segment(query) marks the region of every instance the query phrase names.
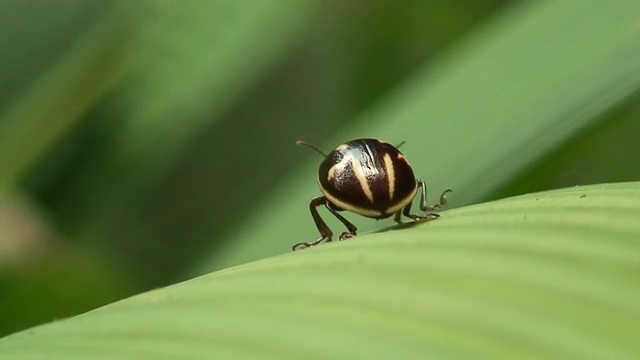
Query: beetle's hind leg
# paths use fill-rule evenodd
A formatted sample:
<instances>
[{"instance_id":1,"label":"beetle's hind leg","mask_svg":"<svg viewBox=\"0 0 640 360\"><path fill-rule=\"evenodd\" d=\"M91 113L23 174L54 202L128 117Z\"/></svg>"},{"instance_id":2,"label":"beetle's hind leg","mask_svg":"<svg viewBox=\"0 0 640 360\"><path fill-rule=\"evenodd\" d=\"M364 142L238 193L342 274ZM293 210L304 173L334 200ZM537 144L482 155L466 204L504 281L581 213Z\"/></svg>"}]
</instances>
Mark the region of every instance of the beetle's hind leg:
<instances>
[{"instance_id":1,"label":"beetle's hind leg","mask_svg":"<svg viewBox=\"0 0 640 360\"><path fill-rule=\"evenodd\" d=\"M416 179L418 187L421 191L420 209L424 212L434 211L446 205L447 203L447 194L453 191L451 189L447 189L441 194L437 203L432 205L428 205L427 200L427 191L425 182L420 179Z\"/></svg>"},{"instance_id":2,"label":"beetle's hind leg","mask_svg":"<svg viewBox=\"0 0 640 360\"><path fill-rule=\"evenodd\" d=\"M415 221L419 221L432 220L437 218L441 216L440 215L436 213L429 213L421 215L413 214L411 214L411 209L412 203L410 203L401 211L403 212L398 212L395 217L396 222L401 223L402 221L397 219L401 219L400 213L406 217L410 218Z\"/></svg>"},{"instance_id":3,"label":"beetle's hind leg","mask_svg":"<svg viewBox=\"0 0 640 360\"><path fill-rule=\"evenodd\" d=\"M419 220L430 220L440 217L437 213L432 212L446 205L447 201L447 196L445 196L453 190L447 189L440 195L438 203L432 205L428 205L427 200L427 191L425 182L420 179L416 179L417 185L421 193L420 198L420 210L428 214L420 215L411 214L411 209L412 201L402 210L402 215L410 218L416 221ZM400 218L400 213L398 212L395 217L397 223Z\"/></svg>"}]
</instances>

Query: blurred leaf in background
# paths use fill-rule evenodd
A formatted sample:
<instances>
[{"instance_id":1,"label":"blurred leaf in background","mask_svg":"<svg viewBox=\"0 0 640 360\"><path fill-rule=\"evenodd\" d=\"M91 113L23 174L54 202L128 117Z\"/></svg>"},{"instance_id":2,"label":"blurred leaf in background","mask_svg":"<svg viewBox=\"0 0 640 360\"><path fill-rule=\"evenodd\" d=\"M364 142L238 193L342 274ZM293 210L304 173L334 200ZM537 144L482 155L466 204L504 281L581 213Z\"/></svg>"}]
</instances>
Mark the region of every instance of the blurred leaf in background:
<instances>
[{"instance_id":1,"label":"blurred leaf in background","mask_svg":"<svg viewBox=\"0 0 640 360\"><path fill-rule=\"evenodd\" d=\"M357 2L328 2L321 7L314 1L239 2L231 1L59 1L17 0L0 3L2 60L0 91L0 193L2 197L2 291L1 312L8 315L1 333L80 312L131 293L173 281L206 249L253 209L244 204L256 204L303 155L291 145L297 138L321 139L382 94L450 41L501 3L462 1L456 4L408 2L398 6L389 1ZM62 283L76 284L71 292Z\"/></svg>"},{"instance_id":2,"label":"blurred leaf in background","mask_svg":"<svg viewBox=\"0 0 640 360\"><path fill-rule=\"evenodd\" d=\"M46 182L44 178L27 175L39 167L54 168L65 159L52 153L53 148L66 141L94 105L117 85L127 69L127 62L121 59L127 22L112 18L110 2L61 1L57 2L31 1L5 1L0 4L3 31L0 40L2 52L0 75L1 110L0 115L0 233L0 311L2 318L0 333L8 333L43 322L75 314L122 297L138 288L130 274L125 274L101 255L100 250L77 245L63 232L59 232L56 225L60 213L48 210L26 186L29 181Z\"/></svg>"}]
</instances>

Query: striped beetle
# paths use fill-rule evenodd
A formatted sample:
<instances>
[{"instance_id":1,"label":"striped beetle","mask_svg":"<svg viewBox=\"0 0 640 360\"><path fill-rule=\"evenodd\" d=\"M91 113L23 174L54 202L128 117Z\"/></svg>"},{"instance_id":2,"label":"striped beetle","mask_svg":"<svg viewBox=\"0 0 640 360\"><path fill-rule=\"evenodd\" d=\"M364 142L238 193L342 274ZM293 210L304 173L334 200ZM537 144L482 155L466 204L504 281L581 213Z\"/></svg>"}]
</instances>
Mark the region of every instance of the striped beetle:
<instances>
[{"instance_id":1,"label":"striped beetle","mask_svg":"<svg viewBox=\"0 0 640 360\"><path fill-rule=\"evenodd\" d=\"M438 204L427 205L426 185L423 180L415 178L413 171L404 155L394 146L382 140L369 138L362 138L349 141L337 147L330 154L325 154L314 146L299 140L297 144L309 147L321 154L325 158L319 167L317 181L323 195L315 197L310 202L310 211L316 226L320 233L320 238L311 242L301 242L293 246L293 251L331 241L333 233L318 213L317 207L324 206L349 230L340 234L340 241L357 235L357 228L338 212L347 210L369 218L382 219L392 216L397 223L401 223L402 215L415 221L436 219L439 215L433 212L447 203L446 194L452 191L448 189L441 194ZM411 214L412 200L421 189L420 210L428 213L421 215Z\"/></svg>"}]
</instances>

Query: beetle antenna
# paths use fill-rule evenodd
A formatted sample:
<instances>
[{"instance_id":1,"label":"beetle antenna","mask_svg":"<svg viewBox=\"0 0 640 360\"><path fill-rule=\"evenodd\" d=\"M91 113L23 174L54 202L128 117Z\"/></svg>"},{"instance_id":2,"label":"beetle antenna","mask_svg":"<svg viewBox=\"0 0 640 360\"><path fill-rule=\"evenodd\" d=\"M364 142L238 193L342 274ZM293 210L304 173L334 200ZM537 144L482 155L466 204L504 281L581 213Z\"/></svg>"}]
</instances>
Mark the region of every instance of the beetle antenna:
<instances>
[{"instance_id":1,"label":"beetle antenna","mask_svg":"<svg viewBox=\"0 0 640 360\"><path fill-rule=\"evenodd\" d=\"M304 141L298 140L300 141L296 141L296 145L302 146L306 146L314 150L320 154L324 157L328 156L325 154L320 150L316 147Z\"/></svg>"},{"instance_id":2,"label":"beetle antenna","mask_svg":"<svg viewBox=\"0 0 640 360\"><path fill-rule=\"evenodd\" d=\"M396 144L396 148L399 148L407 142L404 140L402 141L397 145Z\"/></svg>"}]
</instances>

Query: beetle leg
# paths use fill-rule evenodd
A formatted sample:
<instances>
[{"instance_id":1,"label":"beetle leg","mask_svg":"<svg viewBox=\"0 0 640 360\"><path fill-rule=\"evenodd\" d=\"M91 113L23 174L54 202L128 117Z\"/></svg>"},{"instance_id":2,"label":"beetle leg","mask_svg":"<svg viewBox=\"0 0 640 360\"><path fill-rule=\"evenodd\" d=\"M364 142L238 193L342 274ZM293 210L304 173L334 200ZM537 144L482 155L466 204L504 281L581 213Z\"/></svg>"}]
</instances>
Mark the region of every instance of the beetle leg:
<instances>
[{"instance_id":1,"label":"beetle leg","mask_svg":"<svg viewBox=\"0 0 640 360\"><path fill-rule=\"evenodd\" d=\"M311 242L302 242L294 245L292 249L297 250L317 245L323 242L331 242L333 233L321 217L316 207L323 205L339 220L344 224L348 231L341 234L339 238L341 240L347 239L357 235L357 228L345 218L341 215L338 212L324 196L319 196L312 199L310 203L310 210L312 217L321 236L319 239Z\"/></svg>"},{"instance_id":2,"label":"beetle leg","mask_svg":"<svg viewBox=\"0 0 640 360\"><path fill-rule=\"evenodd\" d=\"M438 203L430 206L428 205L427 200L426 185L424 181L420 179L416 179L419 188L421 189L421 194L420 209L424 212L433 211L446 205L447 201L446 195L453 191L450 189L446 189L440 196Z\"/></svg>"},{"instance_id":3,"label":"beetle leg","mask_svg":"<svg viewBox=\"0 0 640 360\"><path fill-rule=\"evenodd\" d=\"M439 217L440 215L435 213L431 213L422 215L411 214L411 210L412 202L411 202L403 209L402 214L407 217L410 218L415 221L424 220L431 220Z\"/></svg>"},{"instance_id":4,"label":"beetle leg","mask_svg":"<svg viewBox=\"0 0 640 360\"><path fill-rule=\"evenodd\" d=\"M320 233L321 237L315 241L309 242L303 242L296 244L292 247L293 251L317 245L325 241L330 242L333 234L330 228L326 224L318 212L317 207L323 205L327 206L328 200L323 196L317 196L312 199L309 205L311 214L316 226Z\"/></svg>"},{"instance_id":5,"label":"beetle leg","mask_svg":"<svg viewBox=\"0 0 640 360\"><path fill-rule=\"evenodd\" d=\"M426 185L424 181L420 179L416 179L417 185L421 192L420 201L420 209L424 212L428 212L433 211L444 206L447 202L446 194L453 190L449 189L446 190L440 195L439 202L433 205L428 205L427 200ZM402 213L403 215L412 219L416 221L419 220L431 220L439 217L439 215L435 213L431 213L423 215L410 214L412 202L411 202L403 209ZM398 217L396 214L396 218Z\"/></svg>"},{"instance_id":6,"label":"beetle leg","mask_svg":"<svg viewBox=\"0 0 640 360\"><path fill-rule=\"evenodd\" d=\"M338 210L333 207L331 203L327 201L325 205L328 210L337 218L341 221L343 225L347 228L348 232L344 232L340 234L339 240L343 240L351 238L357 235L357 227L355 226L340 214L339 215Z\"/></svg>"},{"instance_id":7,"label":"beetle leg","mask_svg":"<svg viewBox=\"0 0 640 360\"><path fill-rule=\"evenodd\" d=\"M399 224L402 223L402 217L401 219L402 213L402 211L399 211L395 213L394 217L394 221ZM410 208L410 203L409 206Z\"/></svg>"}]
</instances>

